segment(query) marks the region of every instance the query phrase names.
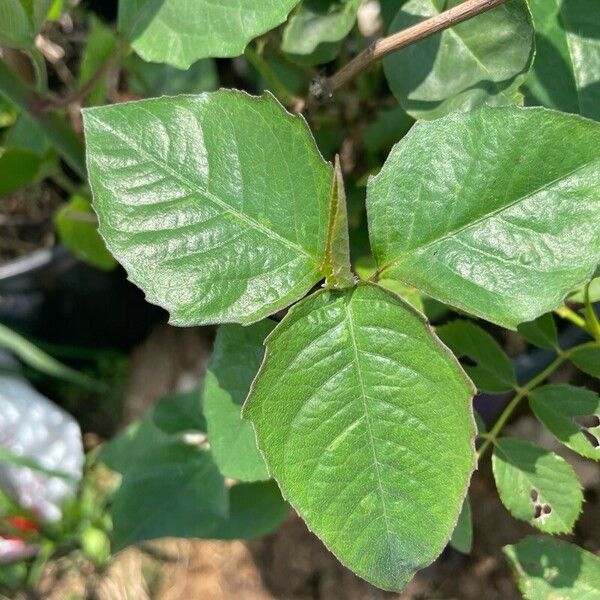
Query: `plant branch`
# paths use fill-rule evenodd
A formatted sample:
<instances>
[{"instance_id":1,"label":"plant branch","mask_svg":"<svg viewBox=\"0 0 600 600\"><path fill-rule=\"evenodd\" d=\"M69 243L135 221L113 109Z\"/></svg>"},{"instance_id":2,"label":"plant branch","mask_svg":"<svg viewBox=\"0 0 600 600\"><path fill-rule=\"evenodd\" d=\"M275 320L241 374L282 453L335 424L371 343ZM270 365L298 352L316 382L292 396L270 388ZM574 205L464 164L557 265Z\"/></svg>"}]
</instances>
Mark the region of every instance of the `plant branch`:
<instances>
[{"instance_id":1,"label":"plant branch","mask_svg":"<svg viewBox=\"0 0 600 600\"><path fill-rule=\"evenodd\" d=\"M537 375L530 380L524 387L517 388L517 393L504 410L488 434L486 434L484 442L476 454L479 461L490 445L496 442L498 436L510 417L521 402L525 398L539 385L545 381L552 373L568 359L570 355L576 348L563 352L547 367Z\"/></svg>"},{"instance_id":2,"label":"plant branch","mask_svg":"<svg viewBox=\"0 0 600 600\"><path fill-rule=\"evenodd\" d=\"M597 316L590 298L589 290L591 282L590 282L585 286L584 295L584 312L586 316L586 321L589 331L596 340L600 342L600 323Z\"/></svg>"},{"instance_id":3,"label":"plant branch","mask_svg":"<svg viewBox=\"0 0 600 600\"><path fill-rule=\"evenodd\" d=\"M591 335L591 332L587 324L585 319L572 309L566 306L562 306L554 310L554 313L558 316L564 319L569 321L587 333Z\"/></svg>"},{"instance_id":4,"label":"plant branch","mask_svg":"<svg viewBox=\"0 0 600 600\"><path fill-rule=\"evenodd\" d=\"M78 103L85 99L111 67L118 62L127 44L125 39L121 38L115 45L113 50L85 82L81 87L65 97L48 101L43 110L52 110L67 107L73 104Z\"/></svg>"},{"instance_id":5,"label":"plant branch","mask_svg":"<svg viewBox=\"0 0 600 600\"><path fill-rule=\"evenodd\" d=\"M258 72L265 80L272 89L276 96L288 107L293 108L295 112L301 112L303 103L302 99L293 94L284 84L259 52L248 46L245 51L244 55L248 61Z\"/></svg>"},{"instance_id":6,"label":"plant branch","mask_svg":"<svg viewBox=\"0 0 600 600\"><path fill-rule=\"evenodd\" d=\"M332 97L335 91L348 83L378 60L395 51L408 46L496 7L507 1L505 0L467 0L459 5L406 29L384 38L377 40L332 76L315 83L311 90L312 95L318 100Z\"/></svg>"},{"instance_id":7,"label":"plant branch","mask_svg":"<svg viewBox=\"0 0 600 600\"><path fill-rule=\"evenodd\" d=\"M44 108L49 101L33 90L0 59L0 95L36 121L60 155L81 178L85 180L86 172L83 144L81 140L77 135L59 115L53 114L45 114Z\"/></svg>"}]
</instances>

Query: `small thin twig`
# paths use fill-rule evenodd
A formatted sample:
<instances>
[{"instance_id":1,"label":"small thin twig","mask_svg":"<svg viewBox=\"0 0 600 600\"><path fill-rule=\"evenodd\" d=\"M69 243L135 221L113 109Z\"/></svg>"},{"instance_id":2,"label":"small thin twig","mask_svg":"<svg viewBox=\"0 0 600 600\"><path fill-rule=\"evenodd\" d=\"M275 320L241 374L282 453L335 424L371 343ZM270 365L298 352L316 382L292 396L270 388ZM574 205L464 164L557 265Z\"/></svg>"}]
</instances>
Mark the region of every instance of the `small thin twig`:
<instances>
[{"instance_id":1,"label":"small thin twig","mask_svg":"<svg viewBox=\"0 0 600 600\"><path fill-rule=\"evenodd\" d=\"M63 98L60 98L49 101L44 108L47 110L53 110L66 107L82 101L94 88L98 83L106 74L111 67L117 63L127 43L123 37L115 46L113 50L107 58L99 66L86 82L78 89L71 94Z\"/></svg>"},{"instance_id":2,"label":"small thin twig","mask_svg":"<svg viewBox=\"0 0 600 600\"><path fill-rule=\"evenodd\" d=\"M502 4L508 0L467 0L459 5L406 29L376 41L333 75L314 83L311 89L311 93L317 100L334 96L334 92L352 80L375 62L395 51L410 45L485 12Z\"/></svg>"}]
</instances>

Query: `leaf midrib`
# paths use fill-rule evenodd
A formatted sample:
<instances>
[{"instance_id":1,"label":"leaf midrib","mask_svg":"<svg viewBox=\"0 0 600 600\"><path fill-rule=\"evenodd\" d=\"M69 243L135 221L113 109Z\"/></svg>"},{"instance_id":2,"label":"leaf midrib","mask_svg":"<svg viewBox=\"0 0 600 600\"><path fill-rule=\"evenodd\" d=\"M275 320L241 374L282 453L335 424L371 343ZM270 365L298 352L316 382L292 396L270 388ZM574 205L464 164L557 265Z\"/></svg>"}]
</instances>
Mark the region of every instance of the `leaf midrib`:
<instances>
[{"instance_id":1,"label":"leaf midrib","mask_svg":"<svg viewBox=\"0 0 600 600\"><path fill-rule=\"evenodd\" d=\"M145 150L134 143L126 136L121 135L118 129L115 129L97 117L92 113L88 113L90 119L116 137L134 151L138 153L146 159L165 171L173 178L210 201L225 212L240 220L252 228L260 232L267 237L281 244L310 258L311 262L317 262L317 257L314 256L301 246L282 236L278 233L266 227L251 217L233 208L209 191L204 189L171 167L165 162L160 160Z\"/></svg>"},{"instance_id":2,"label":"leaf midrib","mask_svg":"<svg viewBox=\"0 0 600 600\"><path fill-rule=\"evenodd\" d=\"M528 200L537 194L556 184L568 179L580 171L588 167L596 161L590 161L581 165L564 175L562 175L553 180L501 207L487 213L476 219L438 237L428 241L416 247L404 250L405 255L399 258L390 261L380 267L378 271L379 275L390 268L399 266L419 253L448 239L452 238L469 229L512 208L520 203Z\"/></svg>"},{"instance_id":3,"label":"leaf midrib","mask_svg":"<svg viewBox=\"0 0 600 600\"><path fill-rule=\"evenodd\" d=\"M351 297L348 302L344 302L344 306L347 318L349 334L352 344L353 357L356 367L357 379L359 384L364 411L364 415L366 423L370 447L377 480L384 522L386 530L386 539L388 547L388 552L392 552L391 533L385 500L379 462L377 456L370 415L368 410L367 397L364 384L359 357L359 351L355 331L352 311L350 306Z\"/></svg>"}]
</instances>

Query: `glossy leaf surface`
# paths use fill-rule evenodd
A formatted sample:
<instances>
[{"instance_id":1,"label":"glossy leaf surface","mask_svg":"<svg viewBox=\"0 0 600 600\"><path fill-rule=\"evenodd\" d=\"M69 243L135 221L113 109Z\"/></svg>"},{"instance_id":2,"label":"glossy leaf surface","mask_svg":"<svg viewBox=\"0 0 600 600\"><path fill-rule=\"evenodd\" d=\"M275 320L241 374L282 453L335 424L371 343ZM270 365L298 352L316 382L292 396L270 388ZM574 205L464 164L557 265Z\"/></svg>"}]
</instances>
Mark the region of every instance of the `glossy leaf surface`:
<instances>
[{"instance_id":1,"label":"glossy leaf surface","mask_svg":"<svg viewBox=\"0 0 600 600\"><path fill-rule=\"evenodd\" d=\"M434 119L456 110L469 110L481 104L502 105L519 103L518 89L530 67L533 56L533 28L525 0L510 0L509 2L433 36L391 54L384 59L384 69L391 90L407 113L418 119ZM460 4L463 0L411 0L402 6L391 25L390 33L402 30Z\"/></svg>"},{"instance_id":2,"label":"glossy leaf surface","mask_svg":"<svg viewBox=\"0 0 600 600\"><path fill-rule=\"evenodd\" d=\"M516 386L516 377L512 363L505 353L500 345L491 335L471 321L465 320L456 320L435 329L437 333L445 344L449 346L454 353L459 359L465 357L476 364L464 364L464 368L479 390L491 393L499 393L511 390Z\"/></svg>"},{"instance_id":3,"label":"glossy leaf surface","mask_svg":"<svg viewBox=\"0 0 600 600\"><path fill-rule=\"evenodd\" d=\"M249 422L242 420L241 409L264 356L263 342L275 325L273 321L265 320L248 327L233 325L221 326L218 331L212 356L208 365L203 387L204 412L207 420L209 440L213 454L222 474L226 477L243 481L269 480L269 474L264 461L257 447L254 430Z\"/></svg>"},{"instance_id":4,"label":"glossy leaf surface","mask_svg":"<svg viewBox=\"0 0 600 600\"><path fill-rule=\"evenodd\" d=\"M505 547L504 552L515 570L519 579L519 587L526 600L597 600L600 596L600 558L589 552L567 542L545 537L528 537L514 545Z\"/></svg>"},{"instance_id":5,"label":"glossy leaf surface","mask_svg":"<svg viewBox=\"0 0 600 600\"><path fill-rule=\"evenodd\" d=\"M222 3L211 0L195 0L191 2L180 0L121 0L119 4L119 29L128 36L135 51L145 60L151 62L164 62L184 70L200 58L211 57L231 57L241 55L249 41L282 23L299 0L228 0Z\"/></svg>"},{"instance_id":6,"label":"glossy leaf surface","mask_svg":"<svg viewBox=\"0 0 600 600\"><path fill-rule=\"evenodd\" d=\"M114 256L125 266L132 281L145 290L148 300L164 307L171 313L171 322L178 325L229 322L251 323L282 309L304 295L322 277L320 270L325 250L328 206L332 177L331 166L323 161L303 118L290 116L270 94L257 99L241 92L223 91L201 95L164 98L84 110L90 180L101 232Z\"/></svg>"},{"instance_id":7,"label":"glossy leaf surface","mask_svg":"<svg viewBox=\"0 0 600 600\"><path fill-rule=\"evenodd\" d=\"M539 104L567 112L577 113L600 121L600 16L600 4L595 0L529 0L536 31L536 55L533 67L527 81L526 100L532 104Z\"/></svg>"},{"instance_id":8,"label":"glossy leaf surface","mask_svg":"<svg viewBox=\"0 0 600 600\"><path fill-rule=\"evenodd\" d=\"M562 304L565 295L591 278L600 258L600 126L583 118L543 109L510 107L498 108L483 107L473 112L453 114L434 122L421 121L395 146L380 173L369 180L367 201L372 248L383 277L395 277L448 304L514 330L520 322L530 321Z\"/></svg>"},{"instance_id":9,"label":"glossy leaf surface","mask_svg":"<svg viewBox=\"0 0 600 600\"><path fill-rule=\"evenodd\" d=\"M565 384L552 384L535 389L531 395L529 401L531 407L536 416L551 433L561 442L574 451L582 455L595 460L600 460L600 401L599 395L590 390Z\"/></svg>"},{"instance_id":10,"label":"glossy leaf surface","mask_svg":"<svg viewBox=\"0 0 600 600\"><path fill-rule=\"evenodd\" d=\"M433 561L447 543L457 521L474 464L474 420L470 403L473 387L452 355L437 339L422 317L395 295L376 286L365 284L344 292L324 290L295 305L267 339L267 353L244 408L244 416L254 422L259 446L283 494L340 561L364 578L383 589L402 589L415 571Z\"/></svg>"},{"instance_id":11,"label":"glossy leaf surface","mask_svg":"<svg viewBox=\"0 0 600 600\"><path fill-rule=\"evenodd\" d=\"M580 484L573 469L565 460L554 453L529 442L507 437L497 441L492 458L493 473L501 500L514 517L528 522L542 531L553 534L570 532L582 508L583 496Z\"/></svg>"}]
</instances>

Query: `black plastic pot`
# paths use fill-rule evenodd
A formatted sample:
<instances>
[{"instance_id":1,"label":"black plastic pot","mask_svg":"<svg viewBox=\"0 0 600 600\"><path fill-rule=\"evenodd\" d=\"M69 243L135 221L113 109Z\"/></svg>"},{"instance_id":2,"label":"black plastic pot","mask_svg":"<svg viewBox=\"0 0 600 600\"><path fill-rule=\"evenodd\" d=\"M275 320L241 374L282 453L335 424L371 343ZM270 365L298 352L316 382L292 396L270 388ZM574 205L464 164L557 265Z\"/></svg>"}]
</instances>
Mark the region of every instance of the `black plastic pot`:
<instances>
[{"instance_id":1,"label":"black plastic pot","mask_svg":"<svg viewBox=\"0 0 600 600\"><path fill-rule=\"evenodd\" d=\"M124 271L120 268L107 273L82 263L63 247L59 246L53 249L42 249L0 266L0 322L25 334L52 343L76 346L89 346L115 348L126 350L141 341L153 323L167 317L162 310L147 303L141 291L128 281Z\"/></svg>"}]
</instances>

